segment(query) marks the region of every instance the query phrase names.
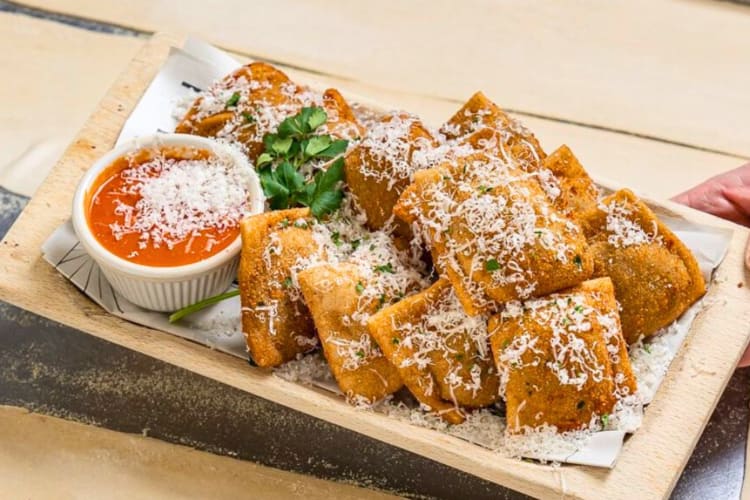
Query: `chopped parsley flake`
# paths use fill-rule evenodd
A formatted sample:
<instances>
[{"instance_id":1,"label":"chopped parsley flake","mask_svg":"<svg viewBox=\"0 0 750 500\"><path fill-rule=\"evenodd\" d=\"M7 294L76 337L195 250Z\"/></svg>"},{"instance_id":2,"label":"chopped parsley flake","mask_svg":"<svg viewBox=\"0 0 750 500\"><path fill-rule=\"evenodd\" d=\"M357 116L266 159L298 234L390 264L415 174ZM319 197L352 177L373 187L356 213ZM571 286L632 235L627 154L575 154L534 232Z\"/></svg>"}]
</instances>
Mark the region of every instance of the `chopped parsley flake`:
<instances>
[{"instance_id":1,"label":"chopped parsley flake","mask_svg":"<svg viewBox=\"0 0 750 500\"><path fill-rule=\"evenodd\" d=\"M393 274L394 270L391 263L390 262L384 265L380 265L375 267L375 270L380 273L388 273Z\"/></svg>"},{"instance_id":2,"label":"chopped parsley flake","mask_svg":"<svg viewBox=\"0 0 750 500\"><path fill-rule=\"evenodd\" d=\"M336 246L341 246L342 242L341 239L340 234L338 231L334 231L331 235L331 239Z\"/></svg>"},{"instance_id":3,"label":"chopped parsley flake","mask_svg":"<svg viewBox=\"0 0 750 500\"><path fill-rule=\"evenodd\" d=\"M500 266L497 260L495 259L490 259L485 262L485 270L489 272L493 272L499 270Z\"/></svg>"},{"instance_id":4,"label":"chopped parsley flake","mask_svg":"<svg viewBox=\"0 0 750 500\"><path fill-rule=\"evenodd\" d=\"M239 101L241 96L239 92L234 92L231 97L227 100L226 104L226 108L235 107Z\"/></svg>"}]
</instances>

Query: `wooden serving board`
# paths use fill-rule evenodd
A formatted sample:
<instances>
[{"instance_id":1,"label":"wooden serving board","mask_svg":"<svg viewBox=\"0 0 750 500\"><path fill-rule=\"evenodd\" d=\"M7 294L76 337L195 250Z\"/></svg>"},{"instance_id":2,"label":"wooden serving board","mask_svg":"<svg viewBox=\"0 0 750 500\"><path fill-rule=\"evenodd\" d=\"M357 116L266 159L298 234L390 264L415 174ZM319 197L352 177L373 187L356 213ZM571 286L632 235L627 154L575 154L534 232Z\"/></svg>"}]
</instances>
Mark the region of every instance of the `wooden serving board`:
<instances>
[{"instance_id":1,"label":"wooden serving board","mask_svg":"<svg viewBox=\"0 0 750 500\"><path fill-rule=\"evenodd\" d=\"M699 315L644 418L642 427L625 442L619 461L613 470L569 465L554 467L508 459L454 437L372 413L357 411L331 393L287 382L236 358L162 332L131 324L108 314L84 296L42 259L40 246L52 232L69 218L74 189L84 172L100 156L113 146L120 128L168 54L170 46L180 44L181 38L160 34L149 40L109 91L1 243L0 248L0 298L38 314L229 385L522 492L538 497L609 498L656 498L668 496L693 449L750 337L750 293L743 264L744 246L750 231L725 221L669 202L648 201L660 211L701 223L734 229L728 255L717 271L707 298L708 307Z\"/></svg>"}]
</instances>

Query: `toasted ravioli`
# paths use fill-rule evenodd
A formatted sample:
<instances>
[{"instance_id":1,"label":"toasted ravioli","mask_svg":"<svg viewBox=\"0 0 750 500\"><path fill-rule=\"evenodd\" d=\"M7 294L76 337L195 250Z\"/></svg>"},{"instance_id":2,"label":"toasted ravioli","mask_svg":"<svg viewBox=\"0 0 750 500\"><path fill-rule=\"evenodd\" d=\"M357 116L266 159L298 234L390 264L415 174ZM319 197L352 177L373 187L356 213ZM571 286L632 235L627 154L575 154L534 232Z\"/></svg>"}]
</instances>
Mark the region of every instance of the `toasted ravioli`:
<instances>
[{"instance_id":1,"label":"toasted ravioli","mask_svg":"<svg viewBox=\"0 0 750 500\"><path fill-rule=\"evenodd\" d=\"M492 156L496 156L500 161L508 162L530 174L529 178L537 181L547 196L551 204L563 215L570 218L578 223L582 222L582 217L596 205L599 194L597 187L569 148L565 144L539 162L522 161L514 157L506 150L500 133L490 128L482 128L461 139L458 144L465 144L475 151L480 151Z\"/></svg>"},{"instance_id":2,"label":"toasted ravioli","mask_svg":"<svg viewBox=\"0 0 750 500\"><path fill-rule=\"evenodd\" d=\"M329 89L322 95L294 83L281 71L266 63L256 62L244 66L200 93L176 128L176 132L224 139L239 144L253 163L264 149L263 139L266 134L275 132L284 119L297 113L304 107L316 106L324 108L329 116L327 122L319 129L340 138L351 139L361 135L363 130L350 107L337 90Z\"/></svg>"},{"instance_id":3,"label":"toasted ravioli","mask_svg":"<svg viewBox=\"0 0 750 500\"><path fill-rule=\"evenodd\" d=\"M464 419L464 408L475 408L489 405L497 400L499 380L490 355L485 318L480 316L471 317L465 314L449 282L443 278L424 291L418 293L382 310L370 318L368 324L369 331L391 363L397 368L405 384L418 400L430 411L438 414L450 423L461 423Z\"/></svg>"},{"instance_id":4,"label":"toasted ravioli","mask_svg":"<svg viewBox=\"0 0 750 500\"><path fill-rule=\"evenodd\" d=\"M494 311L498 303L542 295L578 284L588 278L593 273L593 263L580 228L553 207L540 186L523 171L484 153L478 153L414 173L414 182L405 190L393 212L406 222L415 223L430 247L434 263L440 274L451 282L466 312L471 315Z\"/></svg>"},{"instance_id":5,"label":"toasted ravioli","mask_svg":"<svg viewBox=\"0 0 750 500\"><path fill-rule=\"evenodd\" d=\"M557 196L553 197L553 205L563 214L577 222L581 219L596 206L599 195L599 191L595 184L581 164L567 145L562 145L543 160L541 168L547 170L552 174L559 190Z\"/></svg>"},{"instance_id":6,"label":"toasted ravioli","mask_svg":"<svg viewBox=\"0 0 750 500\"><path fill-rule=\"evenodd\" d=\"M260 214L246 218L241 222L242 252L238 275L241 294L243 331L246 337L249 352L254 362L260 367L273 367L295 358L297 354L307 352L317 345L313 322L292 277L295 268L300 265L300 259L311 258L319 251L309 228L310 209L291 209Z\"/></svg>"},{"instance_id":7,"label":"toasted ravioli","mask_svg":"<svg viewBox=\"0 0 750 500\"><path fill-rule=\"evenodd\" d=\"M642 337L647 337L674 321L705 293L706 285L697 261L690 251L656 216L652 211L629 190L621 190L604 198L588 216L586 226L591 234L589 252L594 260L594 276L609 276L614 284L616 296L621 307L620 316L625 339L632 344Z\"/></svg>"},{"instance_id":8,"label":"toasted ravioli","mask_svg":"<svg viewBox=\"0 0 750 500\"><path fill-rule=\"evenodd\" d=\"M325 357L339 386L350 402L370 404L400 389L403 384L396 368L386 359L368 331L366 324L359 320L356 313L363 310L374 313L378 306L377 300L367 299L365 304L361 303L364 278L353 264L342 264L337 266L324 265L312 267L299 273L298 279L304 298L313 318Z\"/></svg>"},{"instance_id":9,"label":"toasted ravioli","mask_svg":"<svg viewBox=\"0 0 750 500\"><path fill-rule=\"evenodd\" d=\"M457 140L463 138L467 138L477 131L487 128L498 133L500 138L498 145L506 156L512 157L517 161L531 169L538 167L546 155L535 136L519 122L508 115L480 91L474 94L439 130L449 140ZM478 135L475 139L482 139ZM473 146L480 147L479 143Z\"/></svg>"},{"instance_id":10,"label":"toasted ravioli","mask_svg":"<svg viewBox=\"0 0 750 500\"><path fill-rule=\"evenodd\" d=\"M622 335L612 283L607 277L585 282L575 288L545 297L522 302L509 303L503 312L490 318L489 325L492 349L501 379L501 391L506 401L507 433L521 433L542 426L553 426L560 432L588 428L603 416L605 421L619 400L635 393L637 387L628 356L627 347Z\"/></svg>"},{"instance_id":11,"label":"toasted ravioli","mask_svg":"<svg viewBox=\"0 0 750 500\"><path fill-rule=\"evenodd\" d=\"M414 172L425 166L425 153L435 147L436 142L432 135L417 118L404 112L387 114L370 130L360 144L347 154L345 162L346 181L351 192L366 215L368 227L375 230L382 229L393 220L393 208L402 192L411 182ZM398 234L405 237L409 236L408 226L402 221L396 220Z\"/></svg>"}]
</instances>

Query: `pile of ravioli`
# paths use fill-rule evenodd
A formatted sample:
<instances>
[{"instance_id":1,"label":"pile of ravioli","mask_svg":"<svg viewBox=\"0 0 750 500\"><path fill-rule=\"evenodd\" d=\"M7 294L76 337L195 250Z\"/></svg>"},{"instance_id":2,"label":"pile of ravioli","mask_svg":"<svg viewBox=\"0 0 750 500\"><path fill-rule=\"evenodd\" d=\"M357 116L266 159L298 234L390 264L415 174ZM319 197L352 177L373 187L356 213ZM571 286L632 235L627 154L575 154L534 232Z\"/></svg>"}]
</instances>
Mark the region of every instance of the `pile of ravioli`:
<instances>
[{"instance_id":1,"label":"pile of ravioli","mask_svg":"<svg viewBox=\"0 0 750 500\"><path fill-rule=\"evenodd\" d=\"M521 434L544 426L560 432L607 428L620 404L638 394L627 348L672 323L706 291L696 258L633 192L621 190L603 197L570 149L564 145L547 155L532 133L478 92L436 131L407 112L376 113L352 106L333 88L321 94L292 82L284 73L262 62L242 67L201 93L177 128L178 132L202 135L238 144L253 162L262 151L264 135L274 132L283 119L308 106L324 107L328 115L325 132L350 141L345 157L345 198L341 209L324 220L314 219L307 208L269 211L242 221L243 248L239 273L243 328L251 358L259 367L276 367L321 349L341 390L352 404L372 404L406 388L425 410L452 424L462 423L472 411L504 402L508 434Z\"/></svg>"}]
</instances>

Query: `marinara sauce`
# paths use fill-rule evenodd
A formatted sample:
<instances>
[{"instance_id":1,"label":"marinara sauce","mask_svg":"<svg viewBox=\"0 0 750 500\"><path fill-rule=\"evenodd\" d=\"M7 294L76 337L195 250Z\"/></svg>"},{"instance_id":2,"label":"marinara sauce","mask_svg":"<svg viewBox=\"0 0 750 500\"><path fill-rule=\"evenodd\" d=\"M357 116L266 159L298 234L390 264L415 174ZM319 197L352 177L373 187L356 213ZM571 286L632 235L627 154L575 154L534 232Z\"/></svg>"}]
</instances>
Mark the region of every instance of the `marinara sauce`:
<instances>
[{"instance_id":1,"label":"marinara sauce","mask_svg":"<svg viewBox=\"0 0 750 500\"><path fill-rule=\"evenodd\" d=\"M219 252L231 244L239 236L239 224L248 203L245 179L237 166L205 149L189 148L160 147L157 149L145 149L117 159L98 176L89 191L87 221L94 236L106 249L121 258L137 264L160 267L187 265L203 260Z\"/></svg>"}]
</instances>

